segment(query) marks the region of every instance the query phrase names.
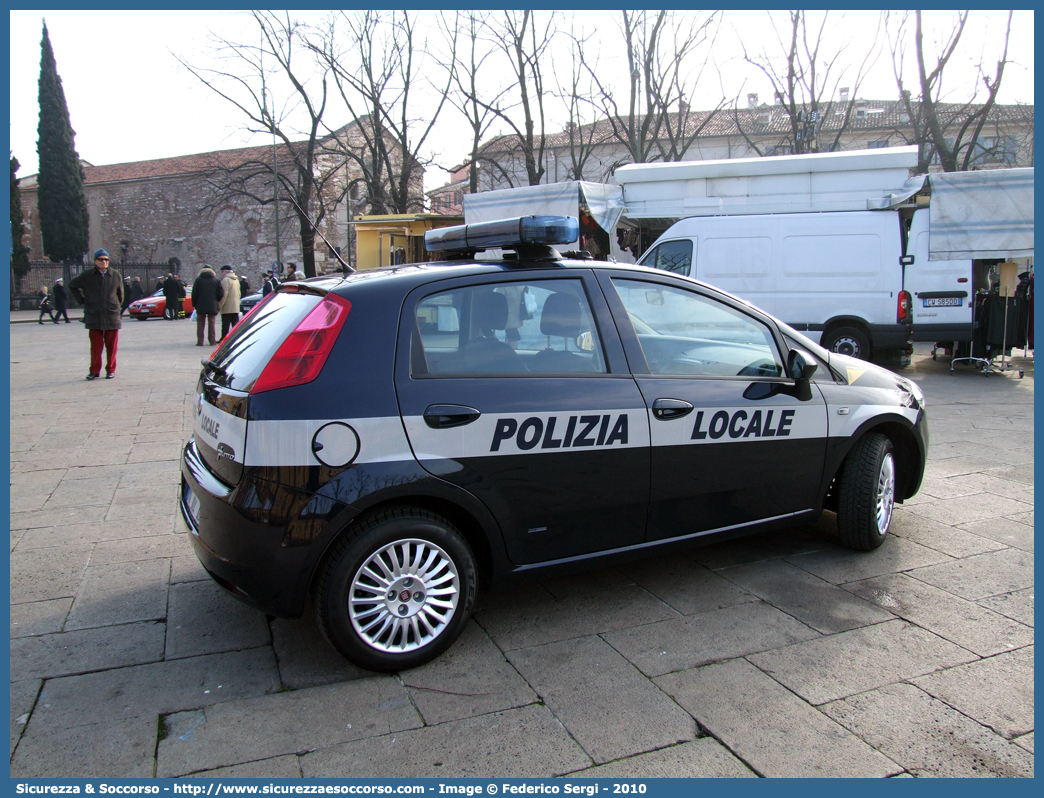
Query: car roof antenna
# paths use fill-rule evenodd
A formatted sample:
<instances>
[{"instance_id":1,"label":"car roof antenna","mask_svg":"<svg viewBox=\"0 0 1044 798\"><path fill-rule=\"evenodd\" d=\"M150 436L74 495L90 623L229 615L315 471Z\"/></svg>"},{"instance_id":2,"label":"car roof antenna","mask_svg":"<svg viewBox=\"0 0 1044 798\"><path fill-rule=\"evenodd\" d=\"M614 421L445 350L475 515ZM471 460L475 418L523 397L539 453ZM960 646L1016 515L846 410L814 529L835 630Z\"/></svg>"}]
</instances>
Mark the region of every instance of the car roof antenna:
<instances>
[{"instance_id":1,"label":"car roof antenna","mask_svg":"<svg viewBox=\"0 0 1044 798\"><path fill-rule=\"evenodd\" d=\"M337 259L348 271L348 273L353 273L357 270L346 262L320 231L292 196L286 197L292 202L302 216L307 219L314 232L320 237L327 246L331 252Z\"/></svg>"}]
</instances>

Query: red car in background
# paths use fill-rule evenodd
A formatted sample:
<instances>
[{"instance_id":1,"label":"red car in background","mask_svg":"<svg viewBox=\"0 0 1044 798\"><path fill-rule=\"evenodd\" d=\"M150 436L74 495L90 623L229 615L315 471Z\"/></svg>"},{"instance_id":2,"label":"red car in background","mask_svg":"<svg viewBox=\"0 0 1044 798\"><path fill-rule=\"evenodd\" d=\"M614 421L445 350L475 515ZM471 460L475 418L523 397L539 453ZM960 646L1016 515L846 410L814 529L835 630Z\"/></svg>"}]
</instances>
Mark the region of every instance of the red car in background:
<instances>
[{"instance_id":1,"label":"red car in background","mask_svg":"<svg viewBox=\"0 0 1044 798\"><path fill-rule=\"evenodd\" d=\"M161 289L157 290L153 295L144 297L130 304L128 308L129 315L142 322L151 318L163 318L166 305L166 300ZM186 317L190 316L193 309L191 297L184 297L182 304L182 308Z\"/></svg>"}]
</instances>

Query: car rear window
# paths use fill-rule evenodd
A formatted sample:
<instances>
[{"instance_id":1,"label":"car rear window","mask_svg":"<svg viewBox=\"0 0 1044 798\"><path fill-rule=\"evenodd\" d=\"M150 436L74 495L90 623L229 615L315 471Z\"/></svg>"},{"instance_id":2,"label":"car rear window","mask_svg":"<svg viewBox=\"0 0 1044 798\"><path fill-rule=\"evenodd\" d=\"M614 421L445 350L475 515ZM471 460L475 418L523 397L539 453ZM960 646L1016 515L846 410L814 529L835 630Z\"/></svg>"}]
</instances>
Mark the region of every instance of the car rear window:
<instances>
[{"instance_id":1,"label":"car rear window","mask_svg":"<svg viewBox=\"0 0 1044 798\"><path fill-rule=\"evenodd\" d=\"M208 377L217 384L232 390L248 391L282 343L311 310L322 300L322 296L310 293L292 293L280 291L270 296L267 301L255 308L235 329L211 358L211 366L207 369Z\"/></svg>"}]
</instances>

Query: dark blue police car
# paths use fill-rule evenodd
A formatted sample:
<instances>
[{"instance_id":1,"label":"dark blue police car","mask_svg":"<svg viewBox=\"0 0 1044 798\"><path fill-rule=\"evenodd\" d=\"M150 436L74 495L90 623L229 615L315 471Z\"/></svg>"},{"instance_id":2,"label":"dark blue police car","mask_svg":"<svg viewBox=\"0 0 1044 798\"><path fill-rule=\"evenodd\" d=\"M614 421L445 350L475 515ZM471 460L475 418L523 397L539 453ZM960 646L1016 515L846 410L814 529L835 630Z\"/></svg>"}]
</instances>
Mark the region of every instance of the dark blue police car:
<instances>
[{"instance_id":1,"label":"dark blue police car","mask_svg":"<svg viewBox=\"0 0 1044 798\"><path fill-rule=\"evenodd\" d=\"M736 535L813 521L825 507L836 510L841 540L864 551L883 543L895 503L914 495L922 479L928 439L923 397L916 384L875 366L826 351L738 298L671 273L559 255L554 245L576 240L576 220L562 217L526 217L432 231L426 244L444 260L287 284L264 299L202 366L193 436L184 450L181 505L196 553L211 576L231 593L274 616L300 616L310 595L319 626L334 648L364 668L390 671L420 665L447 649L471 614L477 589ZM477 260L476 254L495 247L507 252L494 260Z\"/></svg>"}]
</instances>

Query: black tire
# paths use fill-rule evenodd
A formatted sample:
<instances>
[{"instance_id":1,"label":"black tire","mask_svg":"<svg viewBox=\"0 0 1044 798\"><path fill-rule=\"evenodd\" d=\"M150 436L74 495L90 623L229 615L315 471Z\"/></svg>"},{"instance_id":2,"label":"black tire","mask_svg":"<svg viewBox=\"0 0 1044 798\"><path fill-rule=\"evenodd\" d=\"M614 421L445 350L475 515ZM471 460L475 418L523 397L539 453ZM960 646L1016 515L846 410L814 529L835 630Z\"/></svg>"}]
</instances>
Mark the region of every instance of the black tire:
<instances>
[{"instance_id":1,"label":"black tire","mask_svg":"<svg viewBox=\"0 0 1044 798\"><path fill-rule=\"evenodd\" d=\"M324 561L315 588L314 607L317 624L329 643L342 655L364 669L391 673L425 664L443 653L463 631L474 606L477 587L477 571L474 556L465 539L449 521L433 513L413 508L398 507L380 510L361 522L355 531L336 542ZM363 571L368 567L372 573L382 577L383 583ZM403 568L403 563L413 563L413 568Z\"/></svg>"},{"instance_id":2,"label":"black tire","mask_svg":"<svg viewBox=\"0 0 1044 798\"><path fill-rule=\"evenodd\" d=\"M871 353L870 343L867 337L860 329L853 327L838 327L826 332L821 340L821 346L833 352L864 360L869 360Z\"/></svg>"},{"instance_id":3,"label":"black tire","mask_svg":"<svg viewBox=\"0 0 1044 798\"><path fill-rule=\"evenodd\" d=\"M880 546L887 535L893 511L896 476L896 464L893 444L886 435L871 432L860 439L844 461L839 478L837 515L839 534L843 545L861 551L870 551Z\"/></svg>"}]
</instances>

